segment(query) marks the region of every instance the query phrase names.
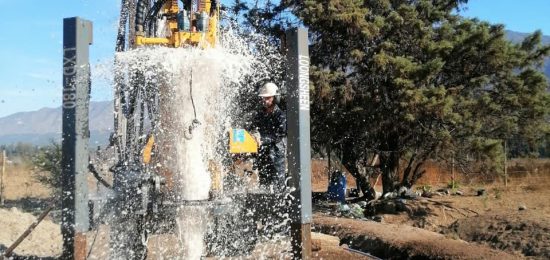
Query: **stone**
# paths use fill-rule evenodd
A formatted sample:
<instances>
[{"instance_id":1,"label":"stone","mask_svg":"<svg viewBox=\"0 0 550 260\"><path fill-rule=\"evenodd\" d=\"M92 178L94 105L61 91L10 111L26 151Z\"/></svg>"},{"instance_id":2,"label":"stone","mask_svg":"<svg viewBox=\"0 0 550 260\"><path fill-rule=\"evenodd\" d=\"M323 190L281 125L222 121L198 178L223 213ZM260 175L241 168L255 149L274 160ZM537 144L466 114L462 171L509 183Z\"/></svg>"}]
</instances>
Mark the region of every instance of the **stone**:
<instances>
[{"instance_id":1,"label":"stone","mask_svg":"<svg viewBox=\"0 0 550 260\"><path fill-rule=\"evenodd\" d=\"M477 191L477 196L482 196L486 195L486 190L484 189L480 189L478 190Z\"/></svg>"},{"instance_id":2,"label":"stone","mask_svg":"<svg viewBox=\"0 0 550 260\"><path fill-rule=\"evenodd\" d=\"M383 205L383 210L385 213L392 214L396 214L397 212L397 210L396 203L395 203L392 201L385 201Z\"/></svg>"},{"instance_id":3,"label":"stone","mask_svg":"<svg viewBox=\"0 0 550 260\"><path fill-rule=\"evenodd\" d=\"M373 216L372 219L373 221L380 222L380 223L383 222L383 216L379 215L375 215L377 216Z\"/></svg>"},{"instance_id":4,"label":"stone","mask_svg":"<svg viewBox=\"0 0 550 260\"><path fill-rule=\"evenodd\" d=\"M397 197L397 193L393 192L390 192L383 195L384 200L385 199L393 199Z\"/></svg>"},{"instance_id":5,"label":"stone","mask_svg":"<svg viewBox=\"0 0 550 260\"><path fill-rule=\"evenodd\" d=\"M398 191L398 195L401 196L402 196L407 193L408 189L405 187L400 187Z\"/></svg>"},{"instance_id":6,"label":"stone","mask_svg":"<svg viewBox=\"0 0 550 260\"><path fill-rule=\"evenodd\" d=\"M524 205L520 205L518 209L521 211L525 210L528 208Z\"/></svg>"},{"instance_id":7,"label":"stone","mask_svg":"<svg viewBox=\"0 0 550 260\"><path fill-rule=\"evenodd\" d=\"M346 204L340 204L339 208L338 209L339 212L349 212L351 210L349 206Z\"/></svg>"},{"instance_id":8,"label":"stone","mask_svg":"<svg viewBox=\"0 0 550 260\"><path fill-rule=\"evenodd\" d=\"M432 198L434 195L433 193L426 191L425 191L422 193L422 197L428 198Z\"/></svg>"},{"instance_id":9,"label":"stone","mask_svg":"<svg viewBox=\"0 0 550 260\"><path fill-rule=\"evenodd\" d=\"M461 196L463 196L465 194L461 191L456 191L455 194Z\"/></svg>"},{"instance_id":10,"label":"stone","mask_svg":"<svg viewBox=\"0 0 550 260\"><path fill-rule=\"evenodd\" d=\"M401 198L406 199L415 199L420 196L418 195L414 192L410 190L406 191L403 195L402 193Z\"/></svg>"},{"instance_id":11,"label":"stone","mask_svg":"<svg viewBox=\"0 0 550 260\"><path fill-rule=\"evenodd\" d=\"M395 201L396 209L396 211L401 212L406 211L407 209L406 202L407 201L403 199L399 199Z\"/></svg>"}]
</instances>

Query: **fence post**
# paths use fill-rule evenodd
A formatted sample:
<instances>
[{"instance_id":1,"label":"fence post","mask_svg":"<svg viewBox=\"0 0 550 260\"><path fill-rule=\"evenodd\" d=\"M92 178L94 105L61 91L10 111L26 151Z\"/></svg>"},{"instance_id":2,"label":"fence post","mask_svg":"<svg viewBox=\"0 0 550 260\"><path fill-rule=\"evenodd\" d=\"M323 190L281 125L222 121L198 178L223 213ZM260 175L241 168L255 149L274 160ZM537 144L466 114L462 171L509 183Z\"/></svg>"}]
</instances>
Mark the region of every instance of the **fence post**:
<instances>
[{"instance_id":1,"label":"fence post","mask_svg":"<svg viewBox=\"0 0 550 260\"><path fill-rule=\"evenodd\" d=\"M2 152L2 169L0 179L0 205L2 205L3 206L5 202L4 185L5 166L6 162L6 152L4 149Z\"/></svg>"},{"instance_id":2,"label":"fence post","mask_svg":"<svg viewBox=\"0 0 550 260\"><path fill-rule=\"evenodd\" d=\"M504 173L505 187L508 187L508 183L507 166L507 142L508 141L504 140Z\"/></svg>"}]
</instances>

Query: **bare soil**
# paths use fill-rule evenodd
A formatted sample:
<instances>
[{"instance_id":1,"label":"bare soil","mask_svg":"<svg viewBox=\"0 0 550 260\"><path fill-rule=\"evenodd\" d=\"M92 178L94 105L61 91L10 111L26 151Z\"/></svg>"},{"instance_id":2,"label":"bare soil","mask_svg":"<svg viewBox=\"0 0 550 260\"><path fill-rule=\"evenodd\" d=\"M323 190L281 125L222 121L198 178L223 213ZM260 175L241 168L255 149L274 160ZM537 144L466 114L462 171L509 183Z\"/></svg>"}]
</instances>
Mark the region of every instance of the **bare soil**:
<instances>
[{"instance_id":1,"label":"bare soil","mask_svg":"<svg viewBox=\"0 0 550 260\"><path fill-rule=\"evenodd\" d=\"M482 178L473 182L474 176L457 178L462 196L441 194L432 197L406 201L407 210L392 214L381 214L384 222L378 223L368 220L364 220L329 217L317 212L314 219L315 231L337 236L338 238L315 235L313 242L314 255L319 259L359 259L364 256L354 254L344 249L346 245L384 258L408 258L419 257L431 259L458 258L468 259L493 258L519 258L523 257L549 259L550 239L549 235L550 203L550 164L546 161L512 161L507 187L498 177L494 183ZM5 178L5 191L6 205L0 208L0 252L6 249L32 222L43 208L52 192L33 178L31 167L20 165L10 165ZM58 226L48 217L15 252L19 255L56 256L61 252L61 237ZM427 187L435 191L439 188L445 188L450 179L449 170L432 164L427 174L417 185ZM324 192L328 186L327 161L313 161L312 186L314 191ZM96 240L89 259L108 259L108 230L101 229ZM167 245L161 237L150 239L152 249L158 244ZM166 256L169 252L153 251L150 259L157 259ZM88 235L88 242L91 249L95 231ZM348 187L355 187L353 179L348 173ZM476 196L478 189L486 189L485 196ZM381 191L380 183L374 189Z\"/></svg>"},{"instance_id":2,"label":"bare soil","mask_svg":"<svg viewBox=\"0 0 550 260\"><path fill-rule=\"evenodd\" d=\"M346 219L316 215L314 221L318 231L335 235L351 247L366 252L370 252L374 255L386 259L493 259L516 259L519 255L513 255L481 245L473 244L458 240L447 238L441 234L418 228L405 225L383 224L372 221L365 221L350 219Z\"/></svg>"},{"instance_id":3,"label":"bare soil","mask_svg":"<svg viewBox=\"0 0 550 260\"><path fill-rule=\"evenodd\" d=\"M429 165L427 174L419 181L418 188L427 187L433 191L434 196L430 198L420 198L413 200L405 200L406 210L389 214L379 214L389 230L391 225L416 227L435 233L441 233L450 239L460 239L484 247L505 252L515 257L523 257L547 259L550 246L549 222L550 218L550 160L538 160L526 159L512 161L509 170L508 185L506 186L502 177L492 178L485 176L462 176L455 178L459 183L459 187L455 190L449 190L450 194L460 190L464 195L446 195L444 191L451 179L451 173L443 167L433 164ZM365 229L386 242L392 242L390 238L384 239L382 235L378 235L380 227L370 229L372 221L355 220L354 225L351 229ZM409 252L409 257L418 254L428 256L431 249L440 247L444 242L440 239L436 239L431 242L427 241L426 252L418 252L423 247L415 247L415 251ZM328 182L327 177L313 180L321 183L317 184L320 188ZM477 258L475 254L469 257L476 250L468 250L463 253L468 258ZM477 190L485 189L485 195L477 197ZM406 238L411 241L416 241L416 237L406 234ZM326 175L317 173L312 175L321 177ZM441 258L446 258L444 254L437 253ZM376 186L376 190L381 192L381 186ZM427 234L415 232L421 237ZM396 236L403 237L400 231ZM382 245L391 247L391 243ZM442 192L436 192L442 188Z\"/></svg>"},{"instance_id":4,"label":"bare soil","mask_svg":"<svg viewBox=\"0 0 550 260\"><path fill-rule=\"evenodd\" d=\"M53 222L49 219L45 219L35 229L13 252L17 255L30 255L42 257L60 255L62 251L62 240L61 231L59 225ZM31 214L22 212L18 208L4 209L0 209L0 251L3 251L11 245L22 234L32 223L36 221L36 217Z\"/></svg>"},{"instance_id":5,"label":"bare soil","mask_svg":"<svg viewBox=\"0 0 550 260\"><path fill-rule=\"evenodd\" d=\"M550 223L543 221L535 216L531 216L528 212L523 211L521 212L512 212L507 215L499 215L489 214L462 219L455 222L443 232L448 235L456 236L469 241L473 241L506 251L513 252L518 252L526 256L550 259Z\"/></svg>"}]
</instances>

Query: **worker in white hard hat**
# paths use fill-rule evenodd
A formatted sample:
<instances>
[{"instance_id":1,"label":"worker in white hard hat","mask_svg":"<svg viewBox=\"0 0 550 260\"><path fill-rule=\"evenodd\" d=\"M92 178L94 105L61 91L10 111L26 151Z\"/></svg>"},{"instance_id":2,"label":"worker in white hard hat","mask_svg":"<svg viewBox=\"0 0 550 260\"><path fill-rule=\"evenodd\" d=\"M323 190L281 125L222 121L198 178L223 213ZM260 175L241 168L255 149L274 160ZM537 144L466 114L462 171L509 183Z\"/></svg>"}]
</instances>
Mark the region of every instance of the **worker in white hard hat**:
<instances>
[{"instance_id":1,"label":"worker in white hard hat","mask_svg":"<svg viewBox=\"0 0 550 260\"><path fill-rule=\"evenodd\" d=\"M258 171L260 185L269 188L272 190L282 191L285 186L286 171L285 167L286 145L286 136L287 132L286 115L278 106L279 94L277 85L271 82L265 84L260 88L258 96L261 98L262 109L255 115L251 123L250 129L259 146L257 158L255 161L255 167Z\"/></svg>"}]
</instances>

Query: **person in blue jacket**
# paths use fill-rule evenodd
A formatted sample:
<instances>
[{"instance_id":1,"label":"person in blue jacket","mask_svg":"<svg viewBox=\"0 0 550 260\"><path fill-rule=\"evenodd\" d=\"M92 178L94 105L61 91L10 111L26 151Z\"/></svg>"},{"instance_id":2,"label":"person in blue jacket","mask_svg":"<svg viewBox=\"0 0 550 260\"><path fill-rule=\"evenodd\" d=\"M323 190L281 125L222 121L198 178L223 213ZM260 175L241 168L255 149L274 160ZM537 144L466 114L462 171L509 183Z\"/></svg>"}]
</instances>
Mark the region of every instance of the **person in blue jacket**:
<instances>
[{"instance_id":1,"label":"person in blue jacket","mask_svg":"<svg viewBox=\"0 0 550 260\"><path fill-rule=\"evenodd\" d=\"M261 97L262 109L253 118L250 129L253 136L259 146L259 150L254 165L258 171L260 186L278 191L282 191L285 187L286 171L286 165L285 161L286 153L286 142L287 130L286 113L279 108L277 100L279 95L277 86L273 83L266 83L260 88L258 96Z\"/></svg>"}]
</instances>

